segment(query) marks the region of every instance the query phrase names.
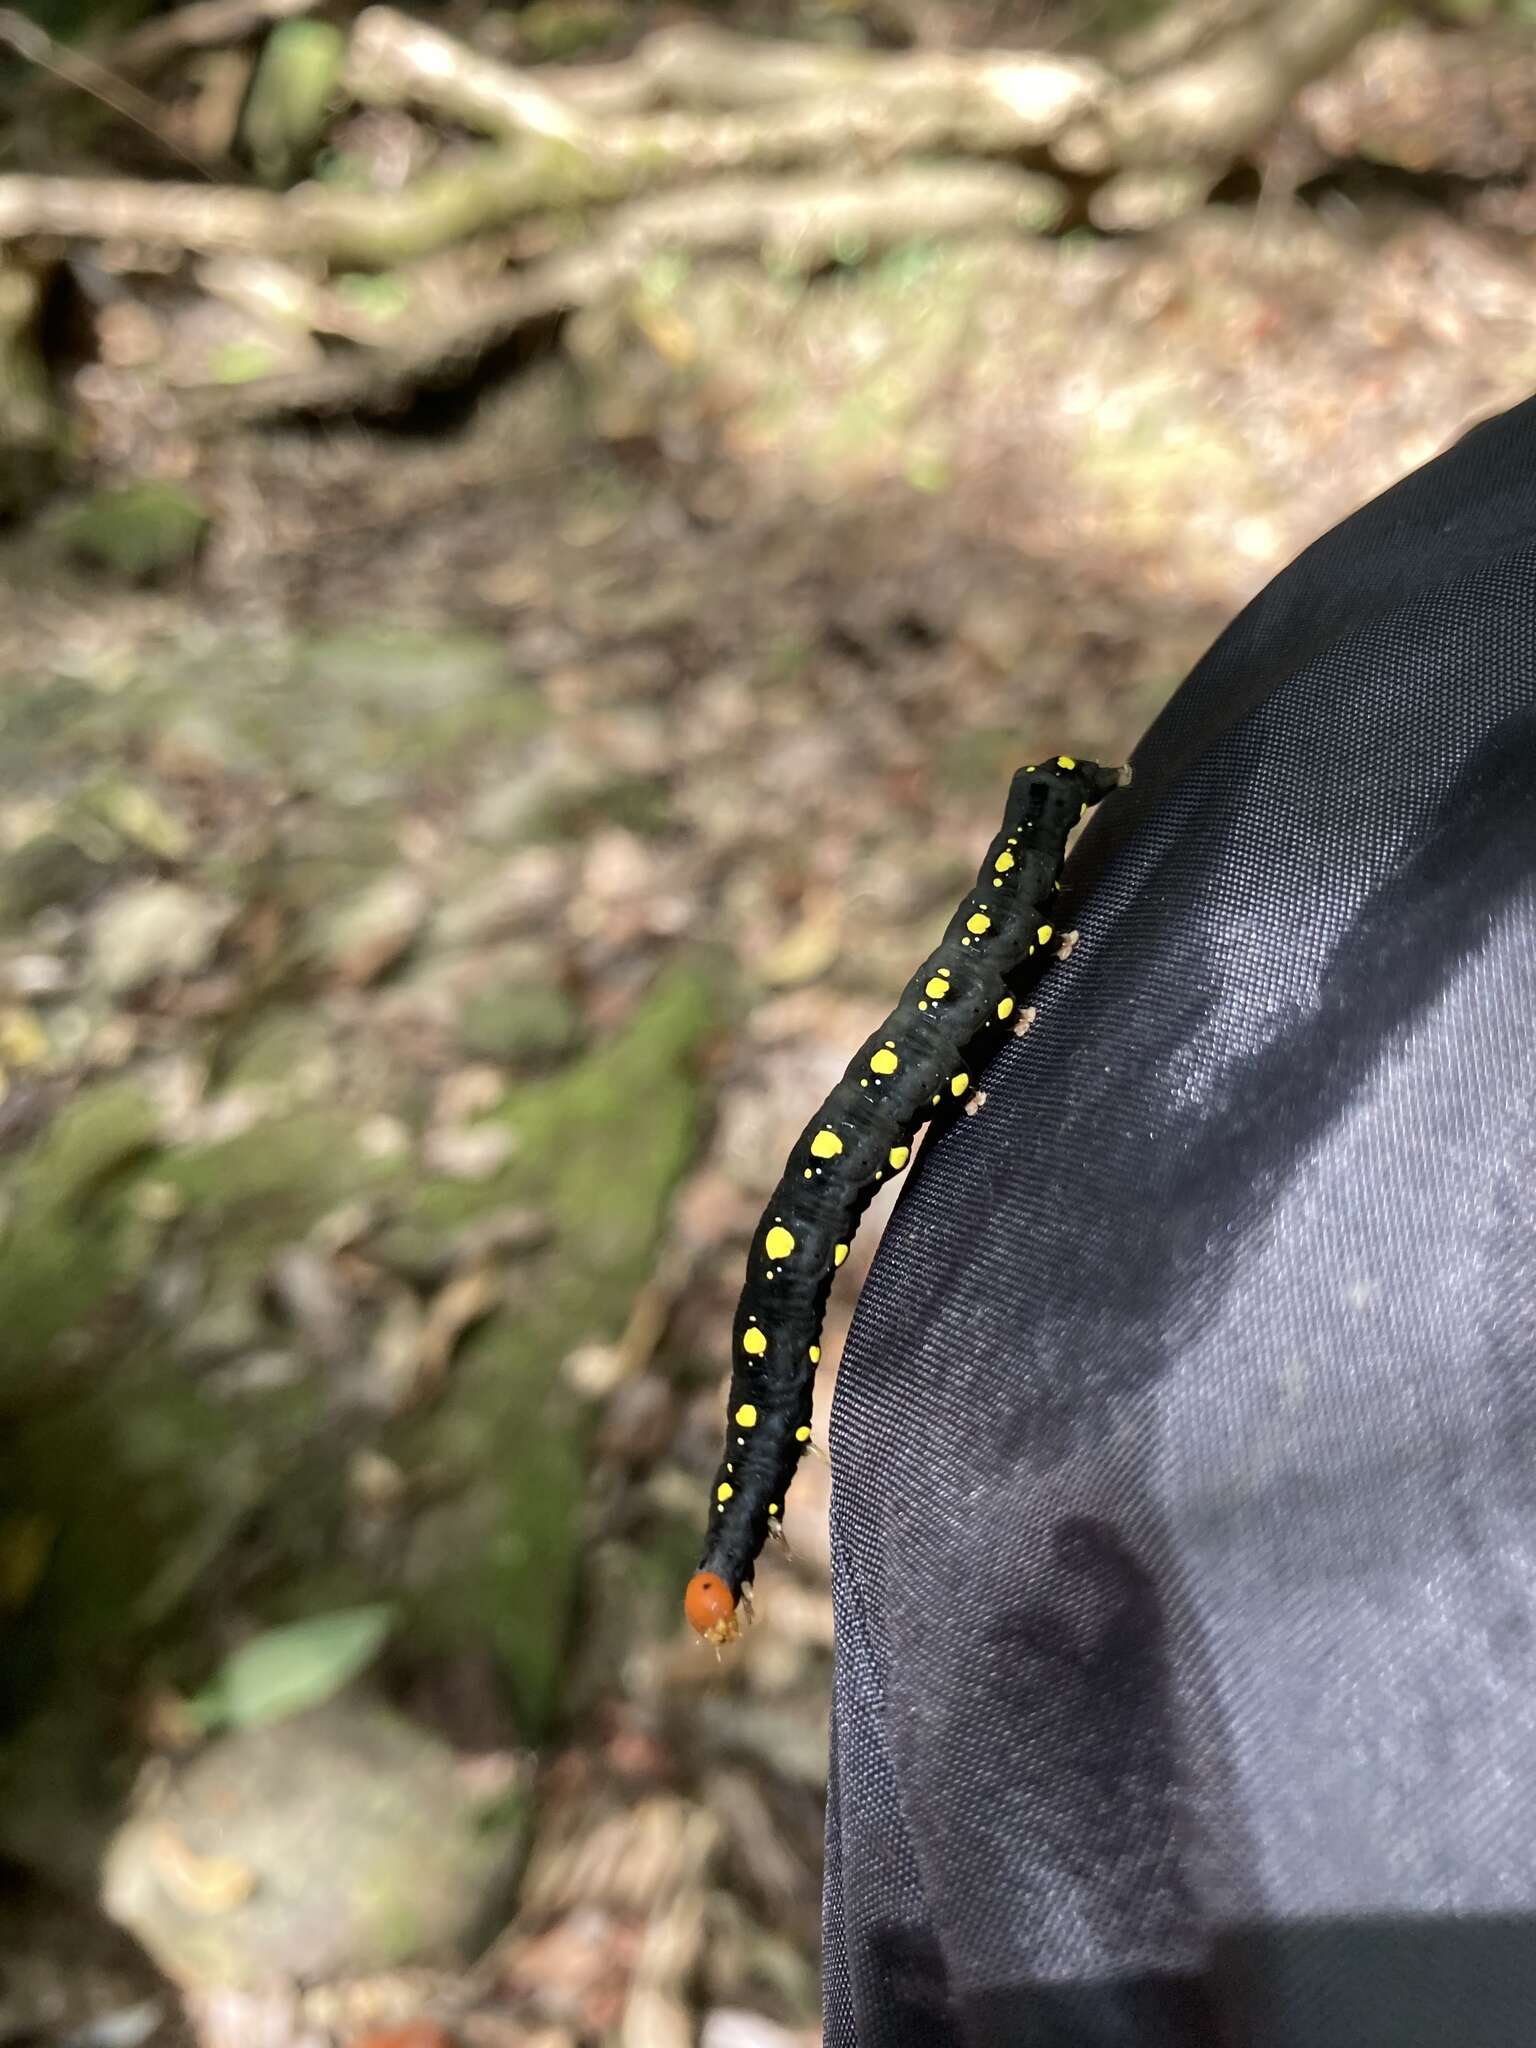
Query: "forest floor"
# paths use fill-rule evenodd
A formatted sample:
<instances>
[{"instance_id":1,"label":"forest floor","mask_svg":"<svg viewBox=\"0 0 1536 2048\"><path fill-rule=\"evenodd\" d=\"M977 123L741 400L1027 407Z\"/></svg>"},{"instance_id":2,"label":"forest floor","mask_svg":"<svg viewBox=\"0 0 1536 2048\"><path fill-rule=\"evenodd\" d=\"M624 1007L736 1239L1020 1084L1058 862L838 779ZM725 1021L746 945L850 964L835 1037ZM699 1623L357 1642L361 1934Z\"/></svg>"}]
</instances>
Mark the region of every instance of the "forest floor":
<instances>
[{"instance_id":1,"label":"forest floor","mask_svg":"<svg viewBox=\"0 0 1536 2048\"><path fill-rule=\"evenodd\" d=\"M793 1135L937 932L990 834L1013 766L1055 748L1120 760L1227 618L1303 545L1468 426L1536 387L1536 269L1527 246L1460 222L1421 198L1335 191L1321 203L1214 207L1158 237L922 245L805 281L740 263L657 265L638 289L391 427L273 431L173 457L213 512L196 566L156 585L110 575L50 513L5 541L0 649L0 1400L6 1407L0 1629L15 1651L0 1708L0 1852L32 1877L0 1890L0 2042L43 2031L128 2044L190 2024L209 2048L328 2041L430 2019L470 2044L747 2048L816 2040L818 1865L830 1653L825 1466L806 1467L787 1516L795 1557L764 1563L755 1628L723 1661L689 1639L677 1603L701 1530L744 1245ZM233 1711L200 1747L186 1706L241 1642L284 1622L387 1603L389 1638L371 1679L286 1721ZM439 1840L388 1851L313 1788L388 1707L433 1745L399 1759L402 1786L442 1783ZM111 1848L110 1895L186 1993L184 2007L79 1909L132 1783L138 1821ZM835 1295L817 1404L820 1441L846 1321L879 1232L875 1215ZM399 1926L424 1858L441 1854L442 1924ZM489 1932L473 1969L394 1968L391 1955L465 1943ZM257 1824L230 1812L220 1746L249 1785L273 1778Z\"/></svg>"}]
</instances>

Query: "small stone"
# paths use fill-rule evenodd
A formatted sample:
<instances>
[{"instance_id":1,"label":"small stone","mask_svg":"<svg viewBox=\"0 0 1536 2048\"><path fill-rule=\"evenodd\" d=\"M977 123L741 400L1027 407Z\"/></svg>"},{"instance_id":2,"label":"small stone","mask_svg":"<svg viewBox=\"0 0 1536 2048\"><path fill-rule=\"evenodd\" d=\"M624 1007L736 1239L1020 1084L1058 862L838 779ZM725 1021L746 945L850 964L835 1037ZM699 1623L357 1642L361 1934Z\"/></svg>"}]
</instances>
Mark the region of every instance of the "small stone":
<instances>
[{"instance_id":1,"label":"small stone","mask_svg":"<svg viewBox=\"0 0 1536 2048\"><path fill-rule=\"evenodd\" d=\"M229 908L176 883L145 882L118 891L98 910L90 937L93 970L108 993L120 996L161 978L184 979L202 971L212 959L221 934L229 920Z\"/></svg>"},{"instance_id":2,"label":"small stone","mask_svg":"<svg viewBox=\"0 0 1536 2048\"><path fill-rule=\"evenodd\" d=\"M347 1486L350 1497L359 1506L376 1514L391 1510L399 1504L407 1491L407 1479L399 1465L381 1453L365 1448L355 1452L347 1467Z\"/></svg>"},{"instance_id":3,"label":"small stone","mask_svg":"<svg viewBox=\"0 0 1536 2048\"><path fill-rule=\"evenodd\" d=\"M301 1383L307 1376L307 1363L294 1351L272 1348L254 1352L218 1369L210 1375L210 1385L220 1397L263 1396Z\"/></svg>"},{"instance_id":4,"label":"small stone","mask_svg":"<svg viewBox=\"0 0 1536 2048\"><path fill-rule=\"evenodd\" d=\"M32 1000L55 998L68 994L75 985L75 979L67 963L54 954L32 953L13 957L0 972L0 988L17 999Z\"/></svg>"},{"instance_id":5,"label":"small stone","mask_svg":"<svg viewBox=\"0 0 1536 2048\"><path fill-rule=\"evenodd\" d=\"M334 911L326 921L321 946L326 961L339 980L350 987L366 987L402 958L424 925L429 907L427 892L415 877L402 873L382 877Z\"/></svg>"},{"instance_id":6,"label":"small stone","mask_svg":"<svg viewBox=\"0 0 1536 2048\"><path fill-rule=\"evenodd\" d=\"M185 1203L181 1190L169 1182L153 1179L145 1179L133 1190L132 1203L135 1213L150 1222L170 1222L182 1213Z\"/></svg>"},{"instance_id":7,"label":"small stone","mask_svg":"<svg viewBox=\"0 0 1536 2048\"><path fill-rule=\"evenodd\" d=\"M266 1278L270 1293L295 1330L303 1349L319 1363L339 1363L349 1352L352 1334L352 1306L333 1261L304 1245L292 1245L277 1254Z\"/></svg>"},{"instance_id":8,"label":"small stone","mask_svg":"<svg viewBox=\"0 0 1536 2048\"><path fill-rule=\"evenodd\" d=\"M171 1977L186 1988L255 1988L274 1981L331 1979L423 1963L450 1965L462 1959L505 1877L514 1843L509 1831L484 1826L484 1805L466 1790L449 1746L374 1702L345 1694L312 1711L217 1738L194 1758L154 1806L132 1815L106 1853L105 1905ZM219 1912L200 1912L166 1885L163 1846L167 1827L194 1857L216 1857L250 1876L247 1894Z\"/></svg>"},{"instance_id":9,"label":"small stone","mask_svg":"<svg viewBox=\"0 0 1536 2048\"><path fill-rule=\"evenodd\" d=\"M363 1120L356 1131L356 1140L360 1153L371 1161L382 1162L401 1158L410 1148L410 1132L403 1120L381 1112Z\"/></svg>"},{"instance_id":10,"label":"small stone","mask_svg":"<svg viewBox=\"0 0 1536 2048\"><path fill-rule=\"evenodd\" d=\"M445 1126L431 1131L423 1141L422 1160L428 1170L453 1179L474 1183L491 1179L507 1161L515 1149L514 1134L502 1125L480 1124L469 1126Z\"/></svg>"},{"instance_id":11,"label":"small stone","mask_svg":"<svg viewBox=\"0 0 1536 2048\"><path fill-rule=\"evenodd\" d=\"M433 1106L434 1118L446 1124L458 1123L486 1113L498 1104L506 1090L506 1084L499 1068L492 1064L484 1063L464 1067L445 1077L437 1089Z\"/></svg>"}]
</instances>

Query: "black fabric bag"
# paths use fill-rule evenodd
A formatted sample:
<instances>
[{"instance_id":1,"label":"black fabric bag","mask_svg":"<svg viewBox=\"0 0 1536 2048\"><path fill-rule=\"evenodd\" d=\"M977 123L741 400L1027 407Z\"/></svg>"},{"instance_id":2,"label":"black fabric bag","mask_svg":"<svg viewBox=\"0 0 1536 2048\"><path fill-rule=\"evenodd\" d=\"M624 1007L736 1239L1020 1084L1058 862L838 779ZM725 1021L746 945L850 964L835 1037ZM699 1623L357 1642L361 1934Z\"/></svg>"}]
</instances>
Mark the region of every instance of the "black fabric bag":
<instances>
[{"instance_id":1,"label":"black fabric bag","mask_svg":"<svg viewBox=\"0 0 1536 2048\"><path fill-rule=\"evenodd\" d=\"M862 1296L832 1412L833 1534L838 1635L826 1900L826 2039L831 2048L992 2043L1031 2048L1510 2048L1536 2042L1536 399L1481 427L1307 550L1220 637L1136 751L1136 783L1096 813L1069 866L1066 914L1081 943L1039 986L1037 1025L986 1073L987 1104L925 1145Z\"/></svg>"}]
</instances>

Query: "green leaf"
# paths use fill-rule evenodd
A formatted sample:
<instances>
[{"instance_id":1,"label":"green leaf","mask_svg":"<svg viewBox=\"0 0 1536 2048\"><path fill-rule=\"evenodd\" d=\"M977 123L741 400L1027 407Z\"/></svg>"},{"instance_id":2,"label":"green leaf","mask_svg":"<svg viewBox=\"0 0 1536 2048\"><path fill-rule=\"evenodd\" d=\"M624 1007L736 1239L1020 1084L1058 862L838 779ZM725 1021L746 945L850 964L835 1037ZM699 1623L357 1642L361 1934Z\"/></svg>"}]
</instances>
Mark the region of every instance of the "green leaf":
<instances>
[{"instance_id":1,"label":"green leaf","mask_svg":"<svg viewBox=\"0 0 1536 2048\"><path fill-rule=\"evenodd\" d=\"M257 339L231 339L209 350L208 371L213 381L227 386L252 382L271 373L278 359L271 347Z\"/></svg>"},{"instance_id":2,"label":"green leaf","mask_svg":"<svg viewBox=\"0 0 1536 2048\"><path fill-rule=\"evenodd\" d=\"M188 1704L205 1729L226 1723L246 1728L276 1721L330 1700L369 1664L387 1636L396 1612L390 1605L377 1604L323 1614L258 1635L231 1655L206 1691Z\"/></svg>"},{"instance_id":3,"label":"green leaf","mask_svg":"<svg viewBox=\"0 0 1536 2048\"><path fill-rule=\"evenodd\" d=\"M395 273L374 274L350 272L335 277L334 288L337 296L353 308L371 319L385 321L397 319L409 308L412 293L406 282Z\"/></svg>"}]
</instances>

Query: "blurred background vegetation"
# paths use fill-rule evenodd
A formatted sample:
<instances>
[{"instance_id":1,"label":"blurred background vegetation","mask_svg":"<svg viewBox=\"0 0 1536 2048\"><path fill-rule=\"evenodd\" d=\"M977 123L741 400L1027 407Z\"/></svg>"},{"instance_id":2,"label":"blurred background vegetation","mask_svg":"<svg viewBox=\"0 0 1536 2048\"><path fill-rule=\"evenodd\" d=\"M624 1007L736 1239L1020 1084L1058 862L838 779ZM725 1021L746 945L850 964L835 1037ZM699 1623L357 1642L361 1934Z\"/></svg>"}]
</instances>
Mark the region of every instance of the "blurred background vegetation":
<instances>
[{"instance_id":1,"label":"blurred background vegetation","mask_svg":"<svg viewBox=\"0 0 1536 2048\"><path fill-rule=\"evenodd\" d=\"M346 0L49 0L0 14L0 1939L0 2043L394 2043L396 2048L803 2048L816 2039L820 1832L830 1651L823 1463L803 1473L746 1642L718 1661L680 1623L719 1435L731 1313L747 1237L797 1128L948 915L1020 761L1057 747L1118 760L1233 611L1315 534L1536 380L1536 3L1524 0L723 0L711 7L572 0L356 8ZM833 1301L817 1421L875 1238L874 1216Z\"/></svg>"}]
</instances>

